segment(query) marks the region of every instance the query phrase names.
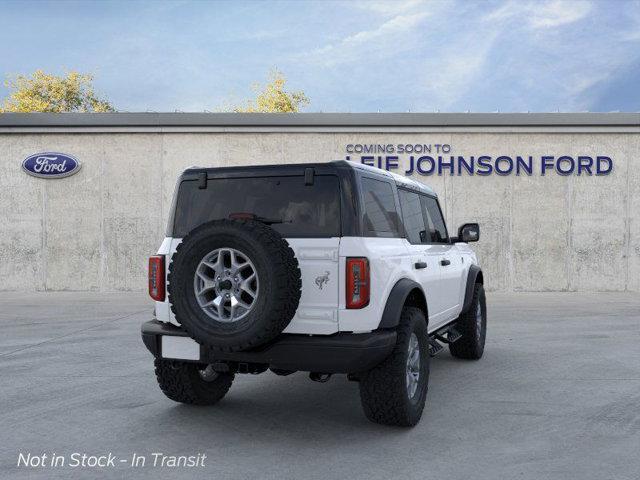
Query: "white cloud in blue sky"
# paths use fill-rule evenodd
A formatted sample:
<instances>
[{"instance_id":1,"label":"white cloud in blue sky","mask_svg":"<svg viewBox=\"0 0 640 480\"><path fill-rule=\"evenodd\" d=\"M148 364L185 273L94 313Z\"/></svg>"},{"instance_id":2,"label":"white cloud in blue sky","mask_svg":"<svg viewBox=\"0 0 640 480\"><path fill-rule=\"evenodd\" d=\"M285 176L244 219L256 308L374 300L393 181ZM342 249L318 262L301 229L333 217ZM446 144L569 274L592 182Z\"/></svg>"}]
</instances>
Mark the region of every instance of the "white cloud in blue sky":
<instances>
[{"instance_id":1,"label":"white cloud in blue sky","mask_svg":"<svg viewBox=\"0 0 640 480\"><path fill-rule=\"evenodd\" d=\"M290 89L303 89L312 100L309 111L612 111L640 111L640 1L608 1L510 0L473 2L469 0L422 1L418 0L374 1L301 1L193 2L189 1L119 2L16 2L0 1L0 74L29 73L37 68L60 73L69 68L96 74L98 90L123 111L199 111L215 109L251 96L251 84L265 80L267 72L275 66L287 74Z\"/></svg>"}]
</instances>

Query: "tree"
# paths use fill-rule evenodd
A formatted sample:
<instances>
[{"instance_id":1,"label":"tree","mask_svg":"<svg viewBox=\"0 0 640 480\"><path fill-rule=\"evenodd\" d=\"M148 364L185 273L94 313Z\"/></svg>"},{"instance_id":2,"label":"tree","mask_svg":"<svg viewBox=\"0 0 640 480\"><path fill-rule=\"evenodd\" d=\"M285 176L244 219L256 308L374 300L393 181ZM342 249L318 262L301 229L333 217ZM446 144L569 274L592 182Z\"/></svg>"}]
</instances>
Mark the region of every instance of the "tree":
<instances>
[{"instance_id":1,"label":"tree","mask_svg":"<svg viewBox=\"0 0 640 480\"><path fill-rule=\"evenodd\" d=\"M273 70L270 75L270 81L261 90L260 85L253 86L256 93L256 100L249 100L246 106L233 109L236 112L252 113L256 112L263 113L288 113L297 112L305 105L309 104L309 100L303 91L289 92L284 89L286 82L285 76L277 70Z\"/></svg>"},{"instance_id":2,"label":"tree","mask_svg":"<svg viewBox=\"0 0 640 480\"><path fill-rule=\"evenodd\" d=\"M5 99L4 108L0 108L0 112L52 112L56 113L63 112L111 112L115 111L111 104L107 101L97 97L93 89L93 76L72 71L63 76L48 74L41 70L37 70L30 76L18 75L7 80L5 84L10 90L9 98Z\"/></svg>"}]
</instances>

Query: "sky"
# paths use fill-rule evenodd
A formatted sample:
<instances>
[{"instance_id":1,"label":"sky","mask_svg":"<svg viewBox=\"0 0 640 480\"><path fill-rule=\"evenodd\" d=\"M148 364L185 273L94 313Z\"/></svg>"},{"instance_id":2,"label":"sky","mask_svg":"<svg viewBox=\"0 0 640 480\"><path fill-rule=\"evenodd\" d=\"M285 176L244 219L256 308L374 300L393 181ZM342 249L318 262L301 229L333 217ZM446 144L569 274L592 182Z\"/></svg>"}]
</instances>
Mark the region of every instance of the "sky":
<instances>
[{"instance_id":1,"label":"sky","mask_svg":"<svg viewBox=\"0 0 640 480\"><path fill-rule=\"evenodd\" d=\"M0 0L0 76L31 73L38 68L58 75L70 70L94 74L96 91L122 111L216 111L239 104L252 96L252 85L266 82L273 67L284 73L290 90L303 90L312 101L305 111L344 112L515 112L640 111L640 1L601 1L513 0L479 1L466 0L324 1L24 1ZM0 98L8 94L6 87L0 87Z\"/></svg>"}]
</instances>

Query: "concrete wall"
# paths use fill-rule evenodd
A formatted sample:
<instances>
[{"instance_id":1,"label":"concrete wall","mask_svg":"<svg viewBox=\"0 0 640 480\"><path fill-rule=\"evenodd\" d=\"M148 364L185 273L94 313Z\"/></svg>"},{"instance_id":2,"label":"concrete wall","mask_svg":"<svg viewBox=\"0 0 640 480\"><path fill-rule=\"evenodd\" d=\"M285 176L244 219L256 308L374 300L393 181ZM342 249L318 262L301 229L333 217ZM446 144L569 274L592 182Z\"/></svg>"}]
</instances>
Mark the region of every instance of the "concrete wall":
<instances>
[{"instance_id":1,"label":"concrete wall","mask_svg":"<svg viewBox=\"0 0 640 480\"><path fill-rule=\"evenodd\" d=\"M640 290L640 171L634 167L640 147L640 136L636 133L527 133L514 130L510 132L358 133L63 133L0 132L0 290L145 290L147 256L154 253L162 239L176 177L183 168L192 165L222 166L246 163L313 162L344 158L347 143L450 143L456 155L553 155L606 154L615 160L614 172L607 176L497 176L483 177L473 176L413 177L430 185L440 194L450 231L465 221L479 221L483 239L476 245L489 289L501 291L569 290L573 291ZM76 156L83 164L80 173L64 179L48 180L28 176L20 169L23 158L41 151L60 151Z\"/></svg>"}]
</instances>

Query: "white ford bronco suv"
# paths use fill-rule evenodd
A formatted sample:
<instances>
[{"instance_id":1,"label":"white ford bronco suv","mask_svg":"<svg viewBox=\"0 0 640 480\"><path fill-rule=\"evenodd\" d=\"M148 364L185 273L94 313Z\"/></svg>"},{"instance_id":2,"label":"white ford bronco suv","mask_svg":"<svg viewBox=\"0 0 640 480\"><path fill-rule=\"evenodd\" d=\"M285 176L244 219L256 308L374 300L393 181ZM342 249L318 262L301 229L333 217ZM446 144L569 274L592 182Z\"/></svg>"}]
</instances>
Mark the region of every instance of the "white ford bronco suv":
<instances>
[{"instance_id":1,"label":"white ford bronco suv","mask_svg":"<svg viewBox=\"0 0 640 480\"><path fill-rule=\"evenodd\" d=\"M173 401L210 406L220 400L230 388L236 374L271 372L281 376L305 370L313 381L327 381L332 374L347 374L349 379L358 382L364 414L374 422L412 427L420 420L427 394L430 358L448 344L452 356L477 360L483 355L486 327L486 308L482 274L475 255L466 243L479 240L479 224L462 224L456 237L449 236L435 192L418 182L378 169L345 161L328 163L187 169L178 180L166 236L157 254L149 259L149 293L155 301L155 319L142 324L142 341L155 357L155 371L161 390Z\"/></svg>"}]
</instances>

